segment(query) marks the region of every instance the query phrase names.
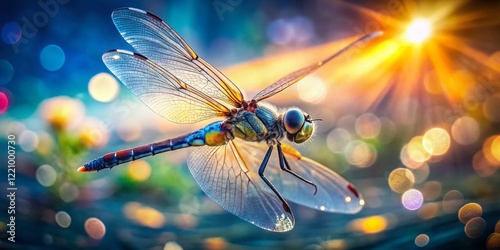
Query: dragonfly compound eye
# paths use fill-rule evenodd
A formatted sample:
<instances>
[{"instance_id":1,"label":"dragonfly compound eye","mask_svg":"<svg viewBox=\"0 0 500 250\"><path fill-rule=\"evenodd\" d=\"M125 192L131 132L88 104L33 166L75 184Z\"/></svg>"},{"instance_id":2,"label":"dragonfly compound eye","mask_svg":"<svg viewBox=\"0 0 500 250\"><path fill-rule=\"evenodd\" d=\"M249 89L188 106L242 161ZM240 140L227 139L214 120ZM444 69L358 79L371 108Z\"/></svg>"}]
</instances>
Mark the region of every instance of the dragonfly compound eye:
<instances>
[{"instance_id":1,"label":"dragonfly compound eye","mask_svg":"<svg viewBox=\"0 0 500 250\"><path fill-rule=\"evenodd\" d=\"M303 126L305 122L305 117L302 111L299 110L295 108L292 108L285 112L284 116L283 117L283 122L285 129L288 133L293 135L300 131Z\"/></svg>"},{"instance_id":2,"label":"dragonfly compound eye","mask_svg":"<svg viewBox=\"0 0 500 250\"><path fill-rule=\"evenodd\" d=\"M295 135L294 136L294 142L299 144L304 142L308 140L312 135L313 134L314 126L311 121L306 121L300 131Z\"/></svg>"}]
</instances>

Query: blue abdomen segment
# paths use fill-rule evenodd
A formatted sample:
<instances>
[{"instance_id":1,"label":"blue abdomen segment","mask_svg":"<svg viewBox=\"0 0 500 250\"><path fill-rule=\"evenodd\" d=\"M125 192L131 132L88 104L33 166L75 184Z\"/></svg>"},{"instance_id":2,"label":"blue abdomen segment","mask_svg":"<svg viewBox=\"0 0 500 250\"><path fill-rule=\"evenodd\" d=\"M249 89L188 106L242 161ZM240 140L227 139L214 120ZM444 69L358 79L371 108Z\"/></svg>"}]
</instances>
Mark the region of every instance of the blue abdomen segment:
<instances>
[{"instance_id":1,"label":"blue abdomen segment","mask_svg":"<svg viewBox=\"0 0 500 250\"><path fill-rule=\"evenodd\" d=\"M174 138L154 143L110 153L97 158L87 163L78 169L79 172L83 172L98 171L105 168L111 168L120 164L132 161L149 156L165 152L193 146L204 146L202 145L216 146L223 145L227 142L226 133L222 126L222 122L218 121L210 124L203 128L188 134Z\"/></svg>"}]
</instances>

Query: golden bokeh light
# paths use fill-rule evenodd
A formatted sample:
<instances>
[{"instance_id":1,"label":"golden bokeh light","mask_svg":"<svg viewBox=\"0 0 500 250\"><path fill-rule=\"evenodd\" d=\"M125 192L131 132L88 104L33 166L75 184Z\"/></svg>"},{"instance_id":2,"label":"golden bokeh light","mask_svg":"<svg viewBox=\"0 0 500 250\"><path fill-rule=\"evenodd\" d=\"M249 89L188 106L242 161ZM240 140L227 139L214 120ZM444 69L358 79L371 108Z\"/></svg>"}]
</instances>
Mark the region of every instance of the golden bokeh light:
<instances>
[{"instance_id":1,"label":"golden bokeh light","mask_svg":"<svg viewBox=\"0 0 500 250\"><path fill-rule=\"evenodd\" d=\"M135 181L139 182L147 180L150 177L151 173L151 168L148 162L147 162L143 160L137 160L132 162L128 165L127 172L128 176Z\"/></svg>"},{"instance_id":2,"label":"golden bokeh light","mask_svg":"<svg viewBox=\"0 0 500 250\"><path fill-rule=\"evenodd\" d=\"M109 130L107 126L100 120L96 118L90 117L86 117L84 121L80 125L78 129L78 137L81 142L85 145L90 148L99 148L107 144L109 137Z\"/></svg>"},{"instance_id":3,"label":"golden bokeh light","mask_svg":"<svg viewBox=\"0 0 500 250\"><path fill-rule=\"evenodd\" d=\"M388 182L389 186L393 191L398 193L402 193L412 188L415 182L415 179L413 174L410 170L403 168L398 168L394 170L389 174Z\"/></svg>"},{"instance_id":4,"label":"golden bokeh light","mask_svg":"<svg viewBox=\"0 0 500 250\"><path fill-rule=\"evenodd\" d=\"M416 169L420 167L424 164L423 162L419 162L415 161L409 156L408 151L408 143L401 148L400 155L400 159L404 166L411 169Z\"/></svg>"},{"instance_id":5,"label":"golden bokeh light","mask_svg":"<svg viewBox=\"0 0 500 250\"><path fill-rule=\"evenodd\" d=\"M500 162L499 158L500 154L500 144L500 135L492 135L487 138L483 141L482 150L479 152L482 156L484 158L485 164L490 165L487 167L496 169L496 168L500 167Z\"/></svg>"},{"instance_id":6,"label":"golden bokeh light","mask_svg":"<svg viewBox=\"0 0 500 250\"><path fill-rule=\"evenodd\" d=\"M85 113L85 108L82 102L79 100L64 96L58 96L60 97L55 97L44 100L40 105L39 108L42 118L54 128L57 129L71 129L75 127L83 118Z\"/></svg>"},{"instance_id":7,"label":"golden bokeh light","mask_svg":"<svg viewBox=\"0 0 500 250\"><path fill-rule=\"evenodd\" d=\"M327 93L327 88L325 84L321 78L313 76L308 76L297 83L297 90L299 98L306 102L313 103L318 103L322 102L325 98Z\"/></svg>"},{"instance_id":8,"label":"golden bokeh light","mask_svg":"<svg viewBox=\"0 0 500 250\"><path fill-rule=\"evenodd\" d=\"M430 37L430 36L432 32L432 26L431 22L425 19L419 18L417 18L409 25L405 33L405 37L409 42L414 43L421 43Z\"/></svg>"},{"instance_id":9,"label":"golden bokeh light","mask_svg":"<svg viewBox=\"0 0 500 250\"><path fill-rule=\"evenodd\" d=\"M460 209L458 213L458 217L461 223L465 224L471 219L475 217L480 217L482 214L482 206L477 203L468 203L463 206Z\"/></svg>"},{"instance_id":10,"label":"golden bokeh light","mask_svg":"<svg viewBox=\"0 0 500 250\"><path fill-rule=\"evenodd\" d=\"M407 149L408 156L414 161L422 163L423 162L427 161L431 156L431 155L425 148L422 142L423 138L423 136L416 136L412 138L408 144Z\"/></svg>"},{"instance_id":11,"label":"golden bokeh light","mask_svg":"<svg viewBox=\"0 0 500 250\"><path fill-rule=\"evenodd\" d=\"M387 218L383 216L377 215L375 216L371 216L354 220L350 222L348 226L350 230L355 231L363 232L367 234L372 234L381 232L387 229L389 224L389 222Z\"/></svg>"},{"instance_id":12,"label":"golden bokeh light","mask_svg":"<svg viewBox=\"0 0 500 250\"><path fill-rule=\"evenodd\" d=\"M209 250L221 250L226 249L228 248L228 244L227 242L224 238L220 237L213 237L205 239L204 245L204 249Z\"/></svg>"},{"instance_id":13,"label":"golden bokeh light","mask_svg":"<svg viewBox=\"0 0 500 250\"><path fill-rule=\"evenodd\" d=\"M115 78L111 75L103 72L96 75L90 79L88 86L88 90L91 96L96 100L100 102L109 102L113 100L118 95L119 89L119 85Z\"/></svg>"},{"instance_id":14,"label":"golden bokeh light","mask_svg":"<svg viewBox=\"0 0 500 250\"><path fill-rule=\"evenodd\" d=\"M451 133L454 140L458 143L462 145L467 145L471 144L475 142L479 139L480 133L480 127L478 122L474 118L467 116L463 116L454 121L451 128Z\"/></svg>"},{"instance_id":15,"label":"golden bokeh light","mask_svg":"<svg viewBox=\"0 0 500 250\"><path fill-rule=\"evenodd\" d=\"M162 213L155 209L147 206L142 205L136 202L129 202L123 208L125 216L129 219L141 225L146 226L152 228L158 228L162 227L165 223L165 217Z\"/></svg>"},{"instance_id":16,"label":"golden bokeh light","mask_svg":"<svg viewBox=\"0 0 500 250\"><path fill-rule=\"evenodd\" d=\"M447 131L441 128L432 128L425 133L422 139L422 144L425 150L430 154L436 156L442 155L446 153L450 146L450 137Z\"/></svg>"},{"instance_id":17,"label":"golden bokeh light","mask_svg":"<svg viewBox=\"0 0 500 250\"><path fill-rule=\"evenodd\" d=\"M484 114L490 121L495 122L500 122L500 109L497 108L500 107L500 94L496 93L496 94L491 95L487 98L483 104L483 112Z\"/></svg>"},{"instance_id":18,"label":"golden bokeh light","mask_svg":"<svg viewBox=\"0 0 500 250\"><path fill-rule=\"evenodd\" d=\"M487 250L496 250L500 249L500 233L494 232L496 233L489 234L491 235L487 238L487 242L486 244Z\"/></svg>"}]
</instances>

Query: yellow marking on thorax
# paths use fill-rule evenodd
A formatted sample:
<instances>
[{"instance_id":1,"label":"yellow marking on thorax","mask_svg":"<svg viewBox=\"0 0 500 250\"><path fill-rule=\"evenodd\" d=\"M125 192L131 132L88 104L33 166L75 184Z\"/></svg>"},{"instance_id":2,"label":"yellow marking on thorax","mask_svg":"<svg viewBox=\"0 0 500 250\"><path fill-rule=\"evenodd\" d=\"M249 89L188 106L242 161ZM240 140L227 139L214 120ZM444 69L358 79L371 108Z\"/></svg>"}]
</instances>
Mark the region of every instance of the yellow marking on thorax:
<instances>
[{"instance_id":1,"label":"yellow marking on thorax","mask_svg":"<svg viewBox=\"0 0 500 250\"><path fill-rule=\"evenodd\" d=\"M281 146L282 150L284 153L296 158L300 160L302 157L301 153L293 147L292 146L285 143L282 143Z\"/></svg>"},{"instance_id":2,"label":"yellow marking on thorax","mask_svg":"<svg viewBox=\"0 0 500 250\"><path fill-rule=\"evenodd\" d=\"M218 146L226 144L226 136L225 132L219 131L210 131L205 134L205 139L206 145L213 146Z\"/></svg>"}]
</instances>

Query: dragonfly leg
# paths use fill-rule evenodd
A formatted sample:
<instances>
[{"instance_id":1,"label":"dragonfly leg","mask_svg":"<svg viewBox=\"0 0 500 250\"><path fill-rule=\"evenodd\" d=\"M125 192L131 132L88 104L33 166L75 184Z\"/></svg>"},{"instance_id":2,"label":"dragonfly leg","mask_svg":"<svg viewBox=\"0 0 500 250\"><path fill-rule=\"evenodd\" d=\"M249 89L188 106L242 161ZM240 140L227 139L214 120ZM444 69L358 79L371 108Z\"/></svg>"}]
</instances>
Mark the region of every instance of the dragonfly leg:
<instances>
[{"instance_id":1,"label":"dragonfly leg","mask_svg":"<svg viewBox=\"0 0 500 250\"><path fill-rule=\"evenodd\" d=\"M304 178L292 171L282 151L281 147L281 143L278 142L277 146L280 164L281 169L286 172L291 174L302 181L314 187L315 191L314 192L314 196L317 192L317 186L312 182Z\"/></svg>"},{"instance_id":2,"label":"dragonfly leg","mask_svg":"<svg viewBox=\"0 0 500 250\"><path fill-rule=\"evenodd\" d=\"M277 196L281 201L282 203L283 209L287 212L292 215L292 213L290 208L288 204L278 191L276 189L274 186L267 178L264 174L264 172L270 157L273 150L273 146L270 146L260 166L258 171L259 175L268 186Z\"/></svg>"}]
</instances>

